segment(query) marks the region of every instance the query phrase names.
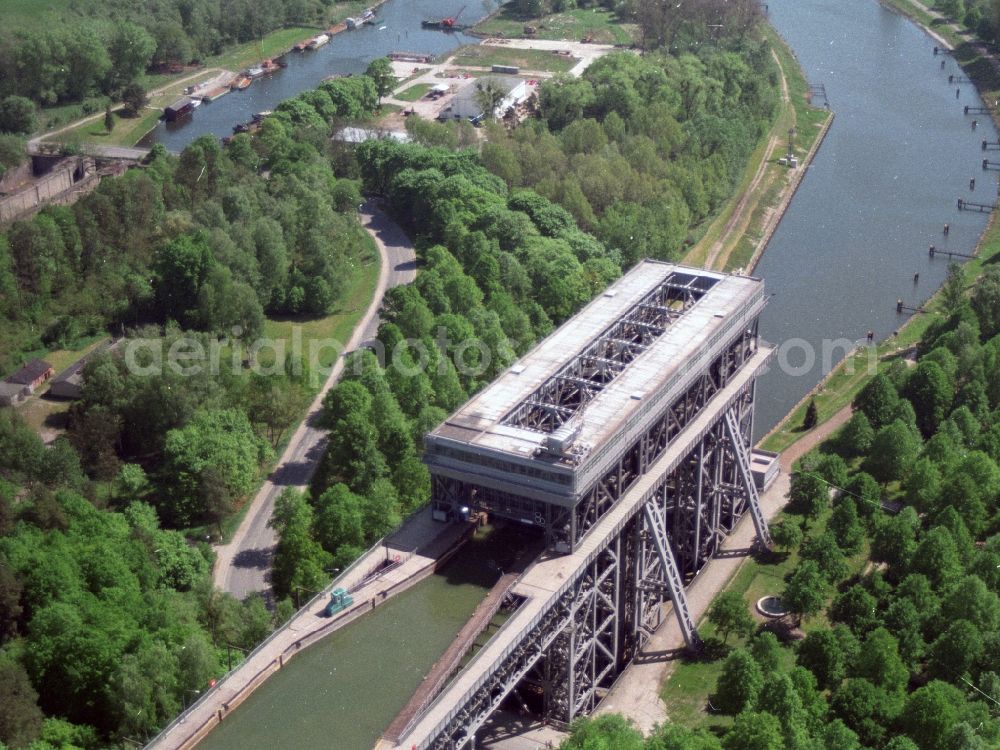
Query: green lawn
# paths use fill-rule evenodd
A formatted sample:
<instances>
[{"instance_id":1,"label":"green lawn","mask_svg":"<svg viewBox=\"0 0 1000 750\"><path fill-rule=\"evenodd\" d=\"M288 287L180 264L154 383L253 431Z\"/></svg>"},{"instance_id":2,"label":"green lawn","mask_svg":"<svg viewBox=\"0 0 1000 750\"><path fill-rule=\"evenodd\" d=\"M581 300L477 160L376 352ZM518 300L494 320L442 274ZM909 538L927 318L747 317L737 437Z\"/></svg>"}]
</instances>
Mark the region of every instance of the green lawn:
<instances>
[{"instance_id":1,"label":"green lawn","mask_svg":"<svg viewBox=\"0 0 1000 750\"><path fill-rule=\"evenodd\" d=\"M661 694L671 721L691 728L698 727L724 730L733 722L731 717L709 713L708 702L722 668L724 656L720 654L714 659L705 658L683 659L674 668L661 688ZM756 614L755 604L763 596L782 593L785 585L784 577L796 567L800 558L796 552L789 555L773 553L767 557L747 559L724 590L740 592L759 623L765 619ZM849 577L859 574L867 563L867 548L848 559ZM820 517L807 525L807 535L821 534L833 510L828 508ZM801 628L807 633L814 629L829 626L829 622L823 614L807 619ZM715 628L703 617L698 626L699 634L706 640L717 637ZM791 667L794 661L794 654L790 646L781 650L785 667ZM743 644L743 639L731 636L727 646L735 647Z\"/></svg>"},{"instance_id":2,"label":"green lawn","mask_svg":"<svg viewBox=\"0 0 1000 750\"><path fill-rule=\"evenodd\" d=\"M398 93L394 94L394 98L406 101L416 101L425 95L433 86L428 83L421 83L409 87Z\"/></svg>"},{"instance_id":3,"label":"green lawn","mask_svg":"<svg viewBox=\"0 0 1000 750\"><path fill-rule=\"evenodd\" d=\"M301 332L304 354L308 355L310 341L321 341L329 339L346 344L354 328L371 301L379 272L378 252L369 236L367 251L359 258L348 261L346 288L338 310L334 314L320 318L289 317L280 319L270 318L265 322L264 337L287 341L286 350L290 351L293 332L298 328ZM331 348L319 351L319 363L325 367L332 363L335 353Z\"/></svg>"},{"instance_id":4,"label":"green lawn","mask_svg":"<svg viewBox=\"0 0 1000 750\"><path fill-rule=\"evenodd\" d=\"M533 38L579 41L589 37L592 42L631 45L637 38L637 27L633 24L621 24L614 13L603 8L576 9L539 18L525 18L514 11L509 3L498 13L476 25L473 31L482 35L508 38L529 36ZM525 34L524 30L527 25L534 28L535 34Z\"/></svg>"},{"instance_id":5,"label":"green lawn","mask_svg":"<svg viewBox=\"0 0 1000 750\"><path fill-rule=\"evenodd\" d=\"M265 36L261 42L249 42L237 45L217 56L205 59L204 63L206 67L220 67L234 72L266 59L275 57L288 50L297 43L309 38L318 32L317 28L305 27L290 27L277 30Z\"/></svg>"},{"instance_id":6,"label":"green lawn","mask_svg":"<svg viewBox=\"0 0 1000 750\"><path fill-rule=\"evenodd\" d=\"M55 137L60 142L70 144L91 143L99 145L130 147L134 145L148 132L155 127L162 114L162 108L150 106L142 111L138 117L128 118L114 114L114 127L110 133L105 130L103 114L94 120L85 122Z\"/></svg>"},{"instance_id":7,"label":"green lawn","mask_svg":"<svg viewBox=\"0 0 1000 750\"><path fill-rule=\"evenodd\" d=\"M516 66L524 70L530 70L552 72L566 72L578 62L577 58L555 54L551 52L540 50L520 49L480 45L471 45L457 49L452 61L455 66L472 66L489 68L494 65Z\"/></svg>"}]
</instances>

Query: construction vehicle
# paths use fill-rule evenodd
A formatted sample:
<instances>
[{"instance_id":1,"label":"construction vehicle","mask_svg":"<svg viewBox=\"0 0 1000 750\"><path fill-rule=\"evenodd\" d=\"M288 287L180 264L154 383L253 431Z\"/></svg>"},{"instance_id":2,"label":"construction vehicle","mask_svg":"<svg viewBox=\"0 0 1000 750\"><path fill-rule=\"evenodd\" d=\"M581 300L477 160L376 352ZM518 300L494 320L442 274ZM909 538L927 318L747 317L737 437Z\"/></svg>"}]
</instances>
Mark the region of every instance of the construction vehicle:
<instances>
[{"instance_id":1,"label":"construction vehicle","mask_svg":"<svg viewBox=\"0 0 1000 750\"><path fill-rule=\"evenodd\" d=\"M465 10L467 6L462 6L454 16L444 18L437 20L423 20L421 25L425 28L437 28L445 30L456 30L460 28L457 24L459 18Z\"/></svg>"},{"instance_id":2,"label":"construction vehicle","mask_svg":"<svg viewBox=\"0 0 1000 750\"><path fill-rule=\"evenodd\" d=\"M353 597L343 588L335 588L330 595L330 600L324 611L324 616L329 617L345 609L354 603Z\"/></svg>"}]
</instances>

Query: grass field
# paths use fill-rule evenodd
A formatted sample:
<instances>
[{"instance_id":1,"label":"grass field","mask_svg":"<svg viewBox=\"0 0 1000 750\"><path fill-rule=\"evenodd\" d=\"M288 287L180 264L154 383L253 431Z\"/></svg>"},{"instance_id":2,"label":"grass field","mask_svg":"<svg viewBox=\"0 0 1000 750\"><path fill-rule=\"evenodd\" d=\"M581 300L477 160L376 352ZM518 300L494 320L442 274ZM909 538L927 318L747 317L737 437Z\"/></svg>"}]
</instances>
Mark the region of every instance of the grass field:
<instances>
[{"instance_id":1,"label":"grass field","mask_svg":"<svg viewBox=\"0 0 1000 750\"><path fill-rule=\"evenodd\" d=\"M368 237L368 250L359 258L349 261L349 269L345 284L345 293L335 314L320 318L270 318L265 322L264 337L287 341L286 350L290 350L290 343L296 328L300 331L303 343L303 353L308 354L310 340L318 341L331 339L345 345L353 330L371 301L377 281L379 270L378 254L373 241ZM319 363L327 368L333 361L336 353L331 349L324 349L319 356Z\"/></svg>"},{"instance_id":2,"label":"grass field","mask_svg":"<svg viewBox=\"0 0 1000 750\"><path fill-rule=\"evenodd\" d=\"M409 87L398 93L394 94L394 98L405 101L416 101L425 95L433 86L427 83L421 83Z\"/></svg>"},{"instance_id":3,"label":"grass field","mask_svg":"<svg viewBox=\"0 0 1000 750\"><path fill-rule=\"evenodd\" d=\"M506 38L529 36L524 33L524 26L532 26L537 31L530 38L580 41L585 38L590 38L592 42L625 45L631 45L637 38L637 27L632 24L619 24L614 13L603 8L589 9L576 9L539 18L525 18L517 14L508 3L503 10L475 26L474 31L479 34Z\"/></svg>"},{"instance_id":4,"label":"grass field","mask_svg":"<svg viewBox=\"0 0 1000 750\"><path fill-rule=\"evenodd\" d=\"M684 659L676 665L660 690L671 721L689 727L701 727L723 732L733 722L731 717L710 712L708 702L722 668L724 656L720 654L714 659ZM764 596L781 593L785 586L784 577L798 565L799 557L797 552L792 554L776 553L747 559L723 590L739 592L759 623L766 620L755 611L755 603ZM850 576L860 573L867 563L867 548L847 559ZM819 518L808 524L807 534L815 536L823 532L832 512L829 508ZM821 614L805 620L801 629L805 632L829 626L827 618ZM704 617L698 624L699 634L706 640L718 637L714 628ZM791 667L794 661L794 652L789 648L783 648L781 657L785 667ZM743 639L731 637L725 651L744 643Z\"/></svg>"},{"instance_id":5,"label":"grass field","mask_svg":"<svg viewBox=\"0 0 1000 750\"><path fill-rule=\"evenodd\" d=\"M114 114L114 127L110 133L104 128L104 116L100 115L94 120L85 122L58 136L58 141L72 145L84 143L91 143L100 145L130 147L136 143L150 130L155 127L162 114L162 105L156 106L152 103L141 112L139 117L127 118Z\"/></svg>"},{"instance_id":6,"label":"grass field","mask_svg":"<svg viewBox=\"0 0 1000 750\"><path fill-rule=\"evenodd\" d=\"M319 31L315 28L305 27L291 27L274 31L266 36L259 42L249 42L237 45L215 57L207 58L204 62L207 67L218 67L234 71L238 71L262 60L274 57L286 51L298 42L303 41L314 35Z\"/></svg>"},{"instance_id":7,"label":"grass field","mask_svg":"<svg viewBox=\"0 0 1000 750\"><path fill-rule=\"evenodd\" d=\"M489 68L494 65L515 66L525 70L552 72L566 72L578 62L577 58L555 54L549 51L488 46L470 45L459 49L454 54L452 61L455 66L472 66Z\"/></svg>"}]
</instances>

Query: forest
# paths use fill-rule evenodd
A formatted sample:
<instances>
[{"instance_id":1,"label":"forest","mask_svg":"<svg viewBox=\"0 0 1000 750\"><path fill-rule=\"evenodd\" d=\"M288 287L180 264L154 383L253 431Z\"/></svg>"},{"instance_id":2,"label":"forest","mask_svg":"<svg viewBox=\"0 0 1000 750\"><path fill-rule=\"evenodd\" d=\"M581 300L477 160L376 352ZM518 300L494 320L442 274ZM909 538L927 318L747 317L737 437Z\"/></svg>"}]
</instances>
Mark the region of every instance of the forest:
<instances>
[{"instance_id":1,"label":"forest","mask_svg":"<svg viewBox=\"0 0 1000 750\"><path fill-rule=\"evenodd\" d=\"M0 411L0 741L13 748L98 748L147 737L194 699L293 610L285 600L271 613L259 596L241 603L213 588L210 572L214 554L201 537L194 540L173 529L220 522L255 488L285 429L299 420L316 387L305 363L291 361L272 375L254 372L223 356L219 372L180 373L166 367L139 377L120 358L105 355L87 363L83 398L71 407L67 432L47 448L11 409ZM58 345L114 324L128 326L132 336L173 345L210 347L218 336L259 336L265 313L323 314L336 306L346 263L373 259L374 251L354 215L359 198L357 182L334 178L325 155L325 136L303 134L298 123L313 111L296 99L283 104L255 141L238 135L225 150L210 137L193 143L179 159L157 150L146 167L103 182L97 191L69 207L47 208L32 220L13 225L2 240L4 353L9 359L40 345ZM374 84L358 76L348 82L327 84L309 97L327 116L374 107Z\"/></svg>"},{"instance_id":2,"label":"forest","mask_svg":"<svg viewBox=\"0 0 1000 750\"><path fill-rule=\"evenodd\" d=\"M195 62L223 51L228 44L257 40L269 32L286 25L323 26L330 4L324 0L273 0L264 4L241 0L77 0L51 12L44 8L33 10L44 23L26 23L8 26L0 33L0 66L8 73L0 78L0 99L14 94L41 105L80 101L95 95L116 95L152 67Z\"/></svg>"},{"instance_id":3,"label":"forest","mask_svg":"<svg viewBox=\"0 0 1000 750\"><path fill-rule=\"evenodd\" d=\"M343 381L325 398L323 419L331 441L308 494L286 492L271 521L280 534L272 578L279 609L270 614L258 598L237 602L210 587L211 548L203 542L253 492L287 429L298 420L316 385L308 364L291 360L270 375L257 374L227 356L218 372L138 374L117 356L98 356L87 365L83 398L71 408L67 433L47 448L9 411L0 423L0 562L0 740L12 747L101 747L148 735L225 671L235 647L247 648L287 615L295 587L314 589L428 498L428 475L419 458L423 434L644 254L672 258L733 188L747 156L773 112L777 81L768 55L750 42L734 41L729 58L718 46L683 57L612 55L587 73L583 110L568 113L563 79L542 90L544 120L517 144L518 177L485 150L372 141L355 147L328 140L335 126L370 115L378 105L378 85L367 75L335 80L281 104L256 136L238 135L226 146L201 138L175 158L156 148L146 166L110 180L72 206L50 208L9 228L0 241L0 360L8 370L35 353L109 331L180 347L245 346L265 328L269 317L315 318L338 308L348 264L372 260L372 248L354 215L361 193L378 196L416 243L421 266L416 283L387 293L377 343L405 367L387 367L370 351L350 356ZM595 185L627 167L629 180L645 186L602 203ZM531 159L563 164L546 183ZM628 232L666 235L634 250ZM424 136L447 141L452 129L434 125ZM428 357L426 369L410 367L418 357L418 342ZM657 211L657 191L678 201ZM484 349L461 347L468 340L483 341Z\"/></svg>"},{"instance_id":4,"label":"forest","mask_svg":"<svg viewBox=\"0 0 1000 750\"><path fill-rule=\"evenodd\" d=\"M990 268L968 296L958 273L952 273L943 291L948 314L933 324L921 342L912 365L898 358L886 372L874 376L855 398L852 419L828 441L802 459L792 477L789 507L772 529L779 555L797 555L781 597L805 634L781 639L751 618L747 603L738 592L723 593L712 605L707 618L714 630L702 658L721 661L721 671L708 703L711 714L734 717L718 734L669 724L645 740L619 717L580 721L562 750L713 750L782 750L790 747L835 750L984 750L1000 743L1000 415L1000 269ZM726 643L736 633L737 645Z\"/></svg>"}]
</instances>

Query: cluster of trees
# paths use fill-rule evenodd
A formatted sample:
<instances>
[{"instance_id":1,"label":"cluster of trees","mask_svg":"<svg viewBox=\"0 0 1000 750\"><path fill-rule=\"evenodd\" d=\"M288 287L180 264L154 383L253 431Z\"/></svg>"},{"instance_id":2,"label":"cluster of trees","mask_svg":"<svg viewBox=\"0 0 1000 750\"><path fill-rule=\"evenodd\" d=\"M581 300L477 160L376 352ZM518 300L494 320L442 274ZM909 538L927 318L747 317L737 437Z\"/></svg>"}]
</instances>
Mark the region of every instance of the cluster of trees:
<instances>
[{"instance_id":1,"label":"cluster of trees","mask_svg":"<svg viewBox=\"0 0 1000 750\"><path fill-rule=\"evenodd\" d=\"M731 194L751 150L769 126L777 103L777 73L767 44L747 41L727 49L714 48L679 55L618 53L605 56L589 67L581 77L559 76L543 84L538 92L541 118L509 132L495 126L482 150L482 162L511 188L528 187L568 209L578 224L621 253L625 267L644 257L675 259L692 233Z\"/></svg>"},{"instance_id":2,"label":"cluster of trees","mask_svg":"<svg viewBox=\"0 0 1000 750\"><path fill-rule=\"evenodd\" d=\"M250 649L290 612L284 605L272 616L259 596L239 602L211 587L211 551L207 545L191 545L179 532L161 529L155 509L142 500L144 478L135 465L110 486L117 512L99 508L101 493L82 471L76 452L63 437L49 448L9 410L0 411L0 745L38 749L107 747L123 738L145 738L205 690L228 666L229 648Z\"/></svg>"},{"instance_id":3,"label":"cluster of trees","mask_svg":"<svg viewBox=\"0 0 1000 750\"><path fill-rule=\"evenodd\" d=\"M295 423L308 404L312 391L304 363L288 361L285 371L264 375L245 370L229 357L221 357L217 366L192 360L192 371L186 372L168 365L152 368L154 352L138 349L134 361L150 371L137 375L127 370L127 357L104 355L93 358L84 369L83 397L70 408L67 436L87 474L96 480L129 485L131 497L153 504L165 524L180 529L196 524L220 524L232 511L236 502L254 491L261 466L268 461L285 431ZM211 338L172 328L163 333L156 329L138 331L160 351L210 351Z\"/></svg>"},{"instance_id":4,"label":"cluster of trees","mask_svg":"<svg viewBox=\"0 0 1000 750\"><path fill-rule=\"evenodd\" d=\"M754 727L759 743L769 725L780 730L771 743L753 747L828 747L939 750L994 747L1000 739L996 710L1000 699L1000 398L1000 270L989 269L968 298L962 295L962 274L954 267L943 292L951 313L931 325L919 347L914 368L900 361L870 380L855 399L852 420L815 455L807 456L792 480L789 516L774 528L776 541L788 551L798 550L800 561L788 578L782 601L802 619L825 612L830 626L812 628L796 648L796 667L782 670L760 645L761 635L727 657L712 704ZM850 577L848 559L865 551L873 565L865 574ZM803 536L800 520L826 518ZM724 740L727 750L751 746Z\"/></svg>"},{"instance_id":5,"label":"cluster of trees","mask_svg":"<svg viewBox=\"0 0 1000 750\"><path fill-rule=\"evenodd\" d=\"M237 325L246 339L260 334L264 314L324 315L335 308L342 290L345 265L370 253L370 245L352 215L361 198L356 180L334 178L326 153L331 118L364 117L378 105L375 84L367 75L327 82L318 89L281 104L255 139L239 134L225 149L210 135L194 141L177 160L157 147L147 168L102 181L98 189L70 206L49 206L29 220L14 223L0 238L0 369L11 369L30 351L70 343L116 322L128 325L173 320L186 327L231 335ZM259 179L259 170L269 169L270 179Z\"/></svg>"},{"instance_id":6,"label":"cluster of trees","mask_svg":"<svg viewBox=\"0 0 1000 750\"><path fill-rule=\"evenodd\" d=\"M323 0L276 0L266 3L253 3L248 0L140 0L87 0L72 3L64 12L32 28L5 29L0 38L0 67L8 73L0 79L0 97L16 93L42 105L82 100L95 94L117 95L151 66L188 63L222 51L229 44L257 40L263 35L285 25L322 25L327 17L328 3Z\"/></svg>"},{"instance_id":7,"label":"cluster of trees","mask_svg":"<svg viewBox=\"0 0 1000 750\"><path fill-rule=\"evenodd\" d=\"M1000 3L995 0L937 0L930 6L948 17L962 24L974 32L983 39L995 41L1000 37Z\"/></svg>"},{"instance_id":8,"label":"cluster of trees","mask_svg":"<svg viewBox=\"0 0 1000 750\"><path fill-rule=\"evenodd\" d=\"M377 106L377 86L368 77L333 82L280 106L256 139L237 135L225 150L211 137L197 140L177 159L157 149L146 168L109 180L72 207L51 207L0 236L0 281L6 363L11 364L32 347L62 344L114 322L132 326L131 354L100 354L86 364L82 398L71 407L66 435L48 447L10 410L0 411L0 746L46 748L106 746L119 740L146 737L206 689L241 651L251 648L290 613L291 603L283 599L272 614L258 596L240 603L211 586L211 549L171 529L198 523L220 523L257 484L260 467L304 409L314 387L306 362L287 358L284 368L268 366L261 375L242 367L248 340L262 333L264 312L323 314L337 305L347 263L371 260L373 248L353 215L360 198L357 181L335 177L327 156L331 119L364 116ZM218 352L218 334L227 340L218 356L157 365L166 352ZM289 529L295 523L292 495L282 499L276 522ZM412 460L397 471L400 486L415 488L426 472L411 481L404 475ZM392 522L395 494L388 507L370 510Z\"/></svg>"},{"instance_id":9,"label":"cluster of trees","mask_svg":"<svg viewBox=\"0 0 1000 750\"><path fill-rule=\"evenodd\" d=\"M276 514L275 524L281 533L272 580L281 594L299 587L315 589L323 579L323 567L347 565L370 543L398 525L401 518L427 501L430 480L418 456L421 437L473 393L489 382L510 362L619 275L618 259L591 236L579 231L568 212L529 190L511 190L482 166L474 153L371 140L356 148L355 166L365 178L367 190L387 195L390 208L415 239L422 265L415 284L392 289L386 294L376 348L384 357L367 352L348 357L342 379L324 401L324 424L330 431L330 442L307 497L286 496L286 511Z\"/></svg>"},{"instance_id":10,"label":"cluster of trees","mask_svg":"<svg viewBox=\"0 0 1000 750\"><path fill-rule=\"evenodd\" d=\"M0 96L16 95L40 104L79 101L96 94L116 95L145 72L156 48L156 41L142 25L123 20L112 22L107 19L102 22L82 20L63 24L46 24L0 41L0 64L10 73L0 83Z\"/></svg>"}]
</instances>

